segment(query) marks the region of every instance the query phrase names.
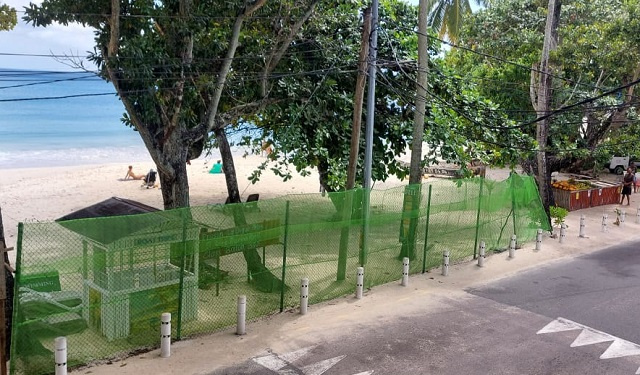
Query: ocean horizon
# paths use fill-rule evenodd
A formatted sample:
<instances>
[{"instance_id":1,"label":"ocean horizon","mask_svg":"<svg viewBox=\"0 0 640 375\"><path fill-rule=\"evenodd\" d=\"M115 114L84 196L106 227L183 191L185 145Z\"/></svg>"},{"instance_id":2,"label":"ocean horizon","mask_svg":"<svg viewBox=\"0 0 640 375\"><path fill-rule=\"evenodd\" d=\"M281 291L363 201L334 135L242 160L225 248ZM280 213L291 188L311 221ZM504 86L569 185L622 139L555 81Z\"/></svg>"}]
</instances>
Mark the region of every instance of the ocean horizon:
<instances>
[{"instance_id":1,"label":"ocean horizon","mask_svg":"<svg viewBox=\"0 0 640 375\"><path fill-rule=\"evenodd\" d=\"M121 119L125 110L112 85L91 73L83 72L52 72L6 69L0 68L0 169L32 168L120 163L151 162L151 158L142 140L136 131L122 123ZM212 150L212 154L200 158L219 159L218 150ZM236 149L235 154L242 154L241 149Z\"/></svg>"}]
</instances>

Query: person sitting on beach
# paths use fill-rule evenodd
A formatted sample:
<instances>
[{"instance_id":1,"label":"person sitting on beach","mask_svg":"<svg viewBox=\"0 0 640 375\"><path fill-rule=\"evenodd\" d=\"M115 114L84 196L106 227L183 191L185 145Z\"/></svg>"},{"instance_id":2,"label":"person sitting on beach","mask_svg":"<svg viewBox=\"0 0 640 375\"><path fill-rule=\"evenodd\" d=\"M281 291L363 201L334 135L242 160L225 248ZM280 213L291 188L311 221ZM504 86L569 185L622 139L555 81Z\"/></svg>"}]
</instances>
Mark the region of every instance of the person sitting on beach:
<instances>
[{"instance_id":1,"label":"person sitting on beach","mask_svg":"<svg viewBox=\"0 0 640 375\"><path fill-rule=\"evenodd\" d=\"M133 166L128 166L128 171L125 177L125 180L129 179L138 180L143 180L145 177L145 175L143 174L138 175L133 172L132 167Z\"/></svg>"}]
</instances>

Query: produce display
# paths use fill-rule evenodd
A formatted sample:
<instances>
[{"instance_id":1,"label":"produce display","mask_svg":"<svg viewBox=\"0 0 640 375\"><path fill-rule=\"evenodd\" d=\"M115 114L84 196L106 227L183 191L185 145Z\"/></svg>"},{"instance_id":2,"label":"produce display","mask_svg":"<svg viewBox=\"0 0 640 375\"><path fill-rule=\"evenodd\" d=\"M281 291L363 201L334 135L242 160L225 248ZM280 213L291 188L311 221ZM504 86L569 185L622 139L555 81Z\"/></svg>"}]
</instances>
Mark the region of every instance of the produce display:
<instances>
[{"instance_id":1,"label":"produce display","mask_svg":"<svg viewBox=\"0 0 640 375\"><path fill-rule=\"evenodd\" d=\"M585 190L592 188L592 185L586 182L582 182L573 180L572 178L568 180L558 181L552 183L552 187L562 190L572 191Z\"/></svg>"}]
</instances>

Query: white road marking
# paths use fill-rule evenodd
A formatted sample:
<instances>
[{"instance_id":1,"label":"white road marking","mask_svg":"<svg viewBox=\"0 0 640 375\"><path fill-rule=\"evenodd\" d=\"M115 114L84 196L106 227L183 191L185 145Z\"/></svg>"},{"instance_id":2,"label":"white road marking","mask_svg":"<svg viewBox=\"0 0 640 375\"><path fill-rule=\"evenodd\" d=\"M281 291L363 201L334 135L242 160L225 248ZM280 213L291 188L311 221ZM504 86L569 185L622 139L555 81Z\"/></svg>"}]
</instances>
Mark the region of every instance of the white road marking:
<instances>
[{"instance_id":1,"label":"white road marking","mask_svg":"<svg viewBox=\"0 0 640 375\"><path fill-rule=\"evenodd\" d=\"M640 345L634 343L614 336L606 333L567 319L559 317L538 331L537 334L551 333L574 330L583 330L570 346L576 347L612 341L611 344L600 357L600 359L609 359L630 356L640 355ZM635 374L640 375L640 367Z\"/></svg>"},{"instance_id":2,"label":"white road marking","mask_svg":"<svg viewBox=\"0 0 640 375\"><path fill-rule=\"evenodd\" d=\"M618 358L628 356L640 355L640 345L624 340L620 339L616 339L609 347L601 356L600 358L603 359Z\"/></svg>"},{"instance_id":3,"label":"white road marking","mask_svg":"<svg viewBox=\"0 0 640 375\"><path fill-rule=\"evenodd\" d=\"M336 357L310 364L301 368L298 368L291 364L310 352L316 346L310 346L298 350L280 355L277 355L272 353L261 357L253 358L254 362L266 368L275 372L280 375L298 375L300 370L304 375L322 375L347 356L345 355ZM354 375L369 375L373 374L373 371L366 371ZM289 366L289 370L285 368Z\"/></svg>"},{"instance_id":4,"label":"white road marking","mask_svg":"<svg viewBox=\"0 0 640 375\"><path fill-rule=\"evenodd\" d=\"M264 367L273 371L277 371L287 366L289 364L273 354L270 354L262 357L254 358L253 361L259 364Z\"/></svg>"},{"instance_id":5,"label":"white road marking","mask_svg":"<svg viewBox=\"0 0 640 375\"><path fill-rule=\"evenodd\" d=\"M609 341L613 341L616 339L614 336L591 329L584 329L580 334L574 341L570 346L575 347L588 345L600 343Z\"/></svg>"},{"instance_id":6,"label":"white road marking","mask_svg":"<svg viewBox=\"0 0 640 375\"><path fill-rule=\"evenodd\" d=\"M347 356L343 355L342 356L336 357L322 361L318 362L305 366L301 369L305 375L321 375L334 366L340 361Z\"/></svg>"}]
</instances>

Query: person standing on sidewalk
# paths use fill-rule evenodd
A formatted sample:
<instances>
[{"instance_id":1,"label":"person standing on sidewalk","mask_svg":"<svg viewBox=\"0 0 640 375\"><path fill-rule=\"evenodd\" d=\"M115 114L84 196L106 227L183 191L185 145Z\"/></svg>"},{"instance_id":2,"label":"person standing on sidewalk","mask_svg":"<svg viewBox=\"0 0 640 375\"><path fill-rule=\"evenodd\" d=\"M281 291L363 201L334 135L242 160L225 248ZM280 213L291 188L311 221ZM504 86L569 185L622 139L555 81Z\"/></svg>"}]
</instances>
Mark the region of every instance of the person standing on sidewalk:
<instances>
[{"instance_id":1,"label":"person standing on sidewalk","mask_svg":"<svg viewBox=\"0 0 640 375\"><path fill-rule=\"evenodd\" d=\"M625 195L627 199L627 205L630 205L630 196L632 187L634 180L634 175L631 168L630 167L627 169L627 173L623 178L622 196L620 204L622 205L624 201Z\"/></svg>"}]
</instances>

